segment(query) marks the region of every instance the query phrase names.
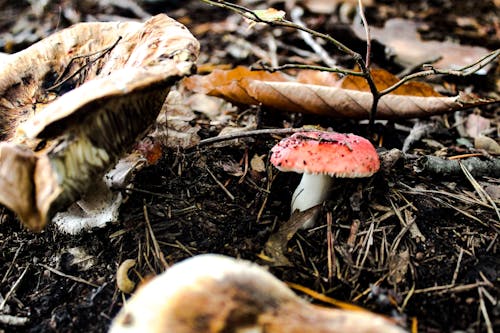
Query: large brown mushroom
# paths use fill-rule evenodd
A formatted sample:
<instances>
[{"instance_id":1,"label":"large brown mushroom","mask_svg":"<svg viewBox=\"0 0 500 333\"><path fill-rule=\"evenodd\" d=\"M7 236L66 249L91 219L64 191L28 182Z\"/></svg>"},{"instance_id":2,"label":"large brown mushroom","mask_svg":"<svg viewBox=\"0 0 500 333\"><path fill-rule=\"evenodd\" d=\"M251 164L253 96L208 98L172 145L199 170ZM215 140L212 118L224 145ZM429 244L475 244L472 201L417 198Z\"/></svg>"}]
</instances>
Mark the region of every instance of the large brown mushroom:
<instances>
[{"instance_id":1,"label":"large brown mushroom","mask_svg":"<svg viewBox=\"0 0 500 333\"><path fill-rule=\"evenodd\" d=\"M219 255L208 254L193 257L175 265L140 288L125 305L113 321L109 333L220 333L224 332L247 333L401 333L406 332L387 318L366 311L354 311L326 308L313 305L298 297L283 283L262 268L252 263Z\"/></svg>"},{"instance_id":2,"label":"large brown mushroom","mask_svg":"<svg viewBox=\"0 0 500 333\"><path fill-rule=\"evenodd\" d=\"M100 179L137 140L150 130L163 104L170 87L179 79L193 71L199 48L198 42L184 26L164 14L152 17L142 24L134 22L81 23L61 31L16 54L8 56L8 60L0 69L0 139L6 140L0 144L0 203L15 211L26 226L35 231L42 229L55 213L65 208L87 192L96 179Z\"/></svg>"}]
</instances>

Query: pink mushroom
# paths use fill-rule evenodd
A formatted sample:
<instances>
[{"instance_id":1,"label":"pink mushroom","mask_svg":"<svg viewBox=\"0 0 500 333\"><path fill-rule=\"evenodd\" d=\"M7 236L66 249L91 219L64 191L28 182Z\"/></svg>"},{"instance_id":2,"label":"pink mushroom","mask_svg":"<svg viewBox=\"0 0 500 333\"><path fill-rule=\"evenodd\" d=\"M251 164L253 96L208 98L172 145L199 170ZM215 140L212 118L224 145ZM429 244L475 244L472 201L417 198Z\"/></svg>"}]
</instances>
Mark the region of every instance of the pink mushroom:
<instances>
[{"instance_id":1,"label":"pink mushroom","mask_svg":"<svg viewBox=\"0 0 500 333\"><path fill-rule=\"evenodd\" d=\"M292 213L296 210L303 211L322 203L327 198L329 189L334 177L345 178L351 178L370 177L379 170L380 164L378 155L373 145L366 139L356 135L321 131L297 132L289 137L282 140L272 148L271 162L278 170L286 172L291 171L304 174L292 197L291 209ZM303 224L303 228L308 228L314 225L317 216L313 216Z\"/></svg>"}]
</instances>

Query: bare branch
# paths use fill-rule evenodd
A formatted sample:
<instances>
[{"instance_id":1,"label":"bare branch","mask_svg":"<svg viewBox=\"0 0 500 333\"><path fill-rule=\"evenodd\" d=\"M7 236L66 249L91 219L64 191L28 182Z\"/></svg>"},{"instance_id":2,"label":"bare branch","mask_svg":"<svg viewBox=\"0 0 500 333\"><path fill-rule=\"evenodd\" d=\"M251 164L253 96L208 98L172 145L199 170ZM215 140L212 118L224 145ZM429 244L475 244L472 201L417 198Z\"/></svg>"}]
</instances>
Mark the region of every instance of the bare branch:
<instances>
[{"instance_id":1,"label":"bare branch","mask_svg":"<svg viewBox=\"0 0 500 333\"><path fill-rule=\"evenodd\" d=\"M366 55L365 62L368 69L370 66L371 46L371 42L370 29L367 22L364 12L363 3L362 5L362 0L358 0L358 6L359 14L363 24L365 31L367 48L366 49Z\"/></svg>"},{"instance_id":2,"label":"bare branch","mask_svg":"<svg viewBox=\"0 0 500 333\"><path fill-rule=\"evenodd\" d=\"M261 67L253 66L250 67L251 70L264 70L272 73L278 71L282 71L292 69L305 69L321 71L328 72L332 72L341 74L354 76L365 77L365 73L359 71L355 71L344 69L337 67L327 67L314 65L298 64L287 64L279 66L272 67L265 64L260 61L257 65Z\"/></svg>"},{"instance_id":3,"label":"bare branch","mask_svg":"<svg viewBox=\"0 0 500 333\"><path fill-rule=\"evenodd\" d=\"M434 75L448 75L464 77L473 74L486 66L496 59L500 54L500 49L498 49L489 53L470 65L465 66L457 70L453 70L439 69L435 68L431 65L422 65L426 70L415 73L405 76L399 81L393 85L379 92L380 96L383 96L393 91L405 83L416 78L429 76Z\"/></svg>"},{"instance_id":4,"label":"bare branch","mask_svg":"<svg viewBox=\"0 0 500 333\"><path fill-rule=\"evenodd\" d=\"M336 67L336 61L330 57L327 51L313 39L311 35L303 31L299 31L302 38L321 59L324 63L330 67ZM292 19L294 23L299 25L304 26L304 24L301 20L301 16L303 15L304 11L301 7L294 7L290 13Z\"/></svg>"},{"instance_id":5,"label":"bare branch","mask_svg":"<svg viewBox=\"0 0 500 333\"><path fill-rule=\"evenodd\" d=\"M266 70L271 72L289 69L310 69L364 77L368 85L373 98L370 114L369 128L373 128L379 101L381 97L390 93L405 83L416 78L434 75L443 75L466 76L476 72L496 59L500 54L500 49L494 51L485 56L474 63L457 70L449 70L437 69L430 65L423 65L425 70L405 76L399 81L390 87L383 90L379 91L369 70L371 50L371 40L369 27L364 12L361 0L358 0L359 13L366 33L367 45L366 58L364 61L361 55L327 34L319 32L296 23L288 21L282 16L272 17L268 18L259 11L253 11L245 7L227 2L223 0L200 0L206 3L223 8L229 9L256 23L263 23L273 26L290 28L307 33L314 37L320 38L334 45L341 51L352 57L359 67L360 71L345 70L335 66L329 67L295 64L288 64L275 67L270 67L260 63L261 68L251 68L254 70Z\"/></svg>"}]
</instances>

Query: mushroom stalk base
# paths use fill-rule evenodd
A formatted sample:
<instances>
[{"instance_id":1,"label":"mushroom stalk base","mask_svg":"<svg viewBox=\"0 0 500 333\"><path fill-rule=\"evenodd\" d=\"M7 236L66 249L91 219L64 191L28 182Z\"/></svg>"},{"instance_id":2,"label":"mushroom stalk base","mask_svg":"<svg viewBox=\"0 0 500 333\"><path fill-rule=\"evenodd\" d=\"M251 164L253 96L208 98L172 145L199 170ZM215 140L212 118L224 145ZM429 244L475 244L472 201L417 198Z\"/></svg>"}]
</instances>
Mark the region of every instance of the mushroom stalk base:
<instances>
[{"instance_id":1,"label":"mushroom stalk base","mask_svg":"<svg viewBox=\"0 0 500 333\"><path fill-rule=\"evenodd\" d=\"M328 175L304 173L298 186L295 190L292 197L291 210L292 214L295 210L304 211L320 204L324 202L328 196L331 185L333 181L332 177ZM315 223L318 215L317 214L306 221L302 226L302 228L311 228Z\"/></svg>"}]
</instances>

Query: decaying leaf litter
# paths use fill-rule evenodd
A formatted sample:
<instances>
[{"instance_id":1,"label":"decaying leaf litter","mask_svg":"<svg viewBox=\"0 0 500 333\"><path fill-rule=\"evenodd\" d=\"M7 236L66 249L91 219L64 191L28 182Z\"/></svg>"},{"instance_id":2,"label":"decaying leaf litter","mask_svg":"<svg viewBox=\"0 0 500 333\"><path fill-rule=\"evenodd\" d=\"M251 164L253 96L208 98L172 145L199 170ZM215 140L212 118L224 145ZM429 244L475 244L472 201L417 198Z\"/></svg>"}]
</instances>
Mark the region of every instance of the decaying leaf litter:
<instances>
[{"instance_id":1,"label":"decaying leaf litter","mask_svg":"<svg viewBox=\"0 0 500 333\"><path fill-rule=\"evenodd\" d=\"M389 157L382 159L382 171L369 181L342 181L334 189L336 198L328 201L322 213L325 221L330 214L333 218L331 243L334 251L328 252L326 228L321 226L310 231L299 231L286 246L286 256L293 266L272 268L273 273L285 281L297 282L333 297L354 302L379 312L417 317L421 329L451 330L469 328L481 331L498 324L494 305L498 267L497 218L495 208L498 192L497 176L466 177L458 162L455 177L424 171L422 158L474 154L482 161L495 161L495 153L473 148L479 135L472 134L471 128L481 126L484 134L496 139L498 114L494 105L438 117L380 122L375 126ZM164 265L198 253L214 252L258 260L267 240L289 217L287 204L298 179L276 172L267 163L268 150L284 135L256 135L237 141L225 141L184 150L174 147L164 148L164 156L156 165L139 172L122 210L119 224L71 237L50 227L39 235L32 235L18 227L12 215L4 214L2 245L3 269L2 296L10 295L4 307L9 307L7 314L20 318L31 316L33 321L18 327L27 330L59 329L92 329L102 331L121 304L113 279L118 264L128 258L137 258L136 272L142 276L163 270ZM163 11L187 24L203 46L198 71L210 71L216 67L252 64L264 58L271 64L274 58L281 64L300 61L310 64L322 61L295 32L258 25L250 30L238 16L191 1L185 5L165 4L159 8L147 3L140 4L149 12ZM198 135L203 139L240 130L278 128L317 124L339 131L367 135L365 122L277 112L264 107L233 105L201 95L190 96L186 104L181 92L169 97L175 105L171 116L184 133L193 126L199 126ZM380 4L366 11L369 22L381 26L386 17L417 17L429 25L423 35L440 38L450 34L465 44L479 45L493 50L499 47L491 15L463 15L472 10L465 5L446 11L446 15L436 15L440 9L417 4L389 6ZM468 88L482 96L494 98L499 75L490 74L464 79L438 81L434 88L449 96ZM337 24L345 7L340 7L331 15L308 13L301 19L313 28L326 30L335 36L345 36L347 45L364 45L345 33L346 25ZM112 4L94 12L69 6L84 19L108 20L110 15L142 17L131 3L127 10ZM395 73L405 69L387 60L387 56L374 46L372 61ZM48 4L44 21L36 22L37 26L50 26L50 18L58 17ZM352 62L323 45L340 64L352 67ZM286 9L279 1L261 4ZM388 149L405 147L405 156ZM265 170L254 166L259 159L264 162ZM73 262L70 258L79 258L89 266ZM82 279L92 285L70 279L67 275ZM493 3L483 8L494 12ZM62 21L71 14L67 8ZM327 264L327 254L334 263Z\"/></svg>"}]
</instances>

